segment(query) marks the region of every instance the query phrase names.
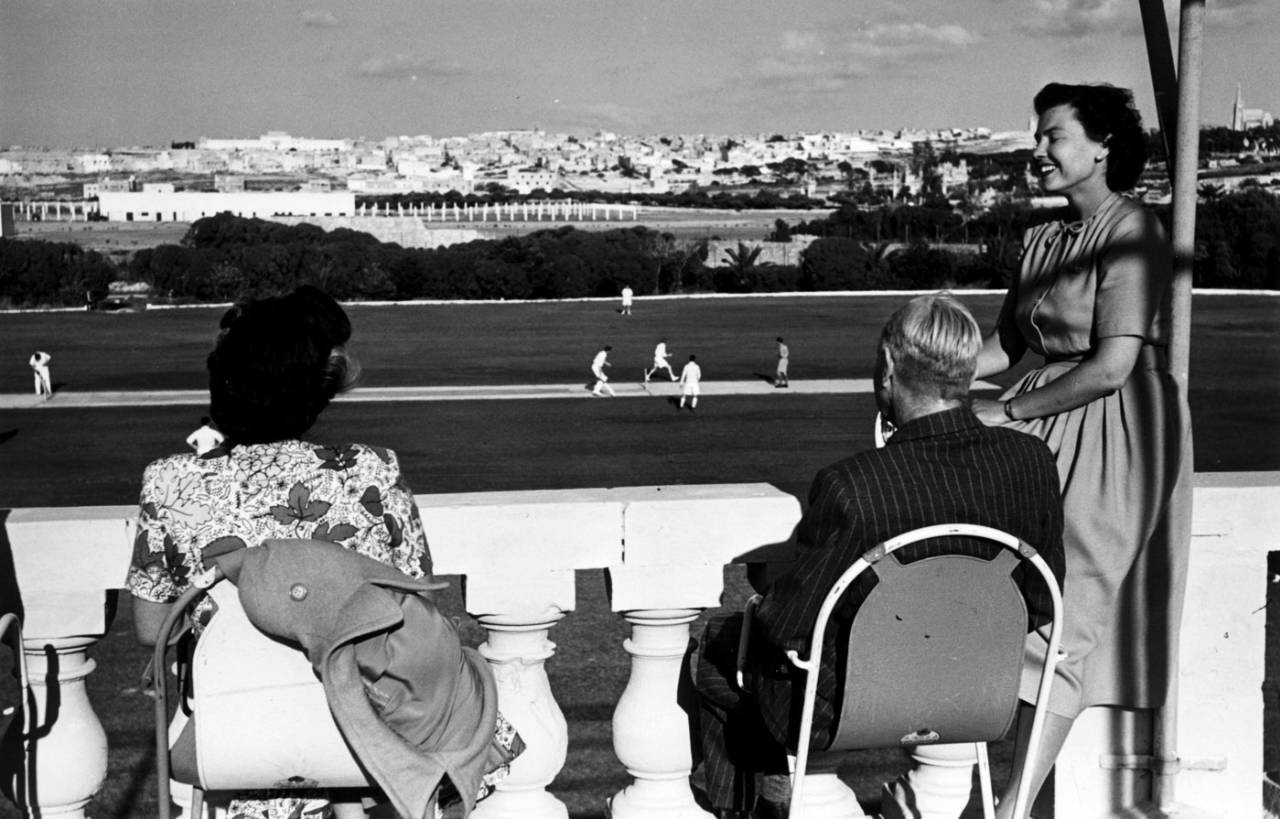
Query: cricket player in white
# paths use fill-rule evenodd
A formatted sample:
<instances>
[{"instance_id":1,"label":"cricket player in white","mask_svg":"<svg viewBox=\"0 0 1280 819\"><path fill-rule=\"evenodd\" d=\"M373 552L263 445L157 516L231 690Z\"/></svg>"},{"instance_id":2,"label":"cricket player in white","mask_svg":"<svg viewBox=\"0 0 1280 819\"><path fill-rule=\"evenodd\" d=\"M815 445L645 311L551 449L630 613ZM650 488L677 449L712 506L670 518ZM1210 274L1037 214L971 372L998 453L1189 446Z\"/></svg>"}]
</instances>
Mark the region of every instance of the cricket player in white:
<instances>
[{"instance_id":1,"label":"cricket player in white","mask_svg":"<svg viewBox=\"0 0 1280 819\"><path fill-rule=\"evenodd\" d=\"M700 393L700 382L702 375L701 367L697 364L695 355L690 355L688 361L684 366L679 379L681 386L681 395L679 408L683 408L688 399L691 411L695 411Z\"/></svg>"},{"instance_id":2,"label":"cricket player in white","mask_svg":"<svg viewBox=\"0 0 1280 819\"><path fill-rule=\"evenodd\" d=\"M655 347L653 354L653 361L652 368L645 371L644 376L644 381L649 382L651 375L656 373L659 369L666 369L672 382L678 381L674 373L668 360L669 355L666 344L666 340L664 337Z\"/></svg>"},{"instance_id":3,"label":"cricket player in white","mask_svg":"<svg viewBox=\"0 0 1280 819\"><path fill-rule=\"evenodd\" d=\"M35 394L47 400L52 395L51 376L49 365L52 357L47 352L37 351L29 358L29 365L33 371L34 381L34 390Z\"/></svg>"},{"instance_id":4,"label":"cricket player in white","mask_svg":"<svg viewBox=\"0 0 1280 819\"><path fill-rule=\"evenodd\" d=\"M592 390L592 396L602 396L602 390L607 391L612 398L617 396L608 384L608 378L604 371L605 367L611 366L608 361L608 353L612 350L611 346L606 345L595 355L591 367L592 372L596 378L596 382Z\"/></svg>"}]
</instances>

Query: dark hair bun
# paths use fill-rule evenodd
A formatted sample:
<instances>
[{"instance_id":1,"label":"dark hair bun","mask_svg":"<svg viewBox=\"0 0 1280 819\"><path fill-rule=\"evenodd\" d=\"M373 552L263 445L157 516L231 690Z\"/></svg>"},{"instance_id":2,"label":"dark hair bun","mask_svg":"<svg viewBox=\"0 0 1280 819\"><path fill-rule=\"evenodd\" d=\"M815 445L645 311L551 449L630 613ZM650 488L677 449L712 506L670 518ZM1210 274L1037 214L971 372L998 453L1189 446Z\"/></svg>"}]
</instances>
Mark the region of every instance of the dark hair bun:
<instances>
[{"instance_id":1,"label":"dark hair bun","mask_svg":"<svg viewBox=\"0 0 1280 819\"><path fill-rule=\"evenodd\" d=\"M245 302L227 310L220 323L222 331L208 360L211 404L210 413L222 431L235 443L259 443L298 437L313 425L320 412L344 385L345 357L333 353L350 338L351 325L340 305L316 287L304 286L290 295ZM334 372L334 358L343 372Z\"/></svg>"},{"instance_id":2,"label":"dark hair bun","mask_svg":"<svg viewBox=\"0 0 1280 819\"><path fill-rule=\"evenodd\" d=\"M350 321L339 304L324 292L311 285L303 285L283 300L296 309L320 340L332 347L344 345L349 339L351 334Z\"/></svg>"}]
</instances>

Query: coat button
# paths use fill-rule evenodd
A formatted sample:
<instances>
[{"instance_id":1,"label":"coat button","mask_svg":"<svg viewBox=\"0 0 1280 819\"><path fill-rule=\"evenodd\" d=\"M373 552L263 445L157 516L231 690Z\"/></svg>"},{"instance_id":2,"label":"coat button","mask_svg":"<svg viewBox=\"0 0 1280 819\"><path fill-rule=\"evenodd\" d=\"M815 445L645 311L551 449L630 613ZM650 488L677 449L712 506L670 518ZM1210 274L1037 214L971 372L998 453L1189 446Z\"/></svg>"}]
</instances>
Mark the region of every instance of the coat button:
<instances>
[{"instance_id":1,"label":"coat button","mask_svg":"<svg viewBox=\"0 0 1280 819\"><path fill-rule=\"evenodd\" d=\"M306 586L300 583L293 585L290 590L290 597L295 601L302 601L308 596L308 590Z\"/></svg>"}]
</instances>

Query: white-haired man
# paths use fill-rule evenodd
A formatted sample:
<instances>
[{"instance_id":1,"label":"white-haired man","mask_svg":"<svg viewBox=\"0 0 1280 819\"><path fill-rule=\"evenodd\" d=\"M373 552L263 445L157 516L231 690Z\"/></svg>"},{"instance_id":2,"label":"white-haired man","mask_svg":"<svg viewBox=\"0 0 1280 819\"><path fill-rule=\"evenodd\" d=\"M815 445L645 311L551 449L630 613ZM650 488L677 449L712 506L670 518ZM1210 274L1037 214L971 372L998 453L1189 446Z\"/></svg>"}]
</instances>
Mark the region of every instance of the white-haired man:
<instances>
[{"instance_id":1,"label":"white-haired man","mask_svg":"<svg viewBox=\"0 0 1280 819\"><path fill-rule=\"evenodd\" d=\"M802 684L784 655L787 648L803 650L822 601L836 578L869 548L890 537L919 526L955 522L982 524L1007 531L1036 546L1060 579L1063 571L1062 513L1056 468L1047 446L1032 436L984 426L969 409L968 394L983 338L971 314L950 295L936 294L914 298L890 317L878 344L875 378L877 407L896 429L886 446L840 460L818 472L809 494L809 506L797 531L798 560L792 569L770 585L758 610L749 653L752 663L742 691L732 683L742 615L716 618L707 627L696 672L699 706L697 715L709 800L722 817L769 813L770 803L785 802L786 744L792 733L792 690L799 696ZM836 702L835 642L854 614L839 610L827 632L817 692L812 747L826 747L833 727ZM1051 610L1047 590L1027 584L1033 614L1038 618ZM905 562L927 557L940 547L928 543L904 549ZM972 544L968 548L987 556L987 546ZM782 781L783 791L762 791Z\"/></svg>"}]
</instances>

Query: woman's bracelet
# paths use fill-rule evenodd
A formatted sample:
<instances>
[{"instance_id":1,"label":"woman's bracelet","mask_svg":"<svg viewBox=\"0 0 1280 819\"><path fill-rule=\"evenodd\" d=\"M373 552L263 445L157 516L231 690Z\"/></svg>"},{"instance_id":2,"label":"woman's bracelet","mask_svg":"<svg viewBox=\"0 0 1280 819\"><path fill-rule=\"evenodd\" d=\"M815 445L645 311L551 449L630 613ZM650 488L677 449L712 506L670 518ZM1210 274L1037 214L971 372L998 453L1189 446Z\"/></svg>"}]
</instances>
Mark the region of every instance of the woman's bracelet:
<instances>
[{"instance_id":1,"label":"woman's bracelet","mask_svg":"<svg viewBox=\"0 0 1280 819\"><path fill-rule=\"evenodd\" d=\"M1003 404L1003 411L1008 420L1015 421L1019 420L1014 415L1011 407L1012 399L1008 399Z\"/></svg>"}]
</instances>

